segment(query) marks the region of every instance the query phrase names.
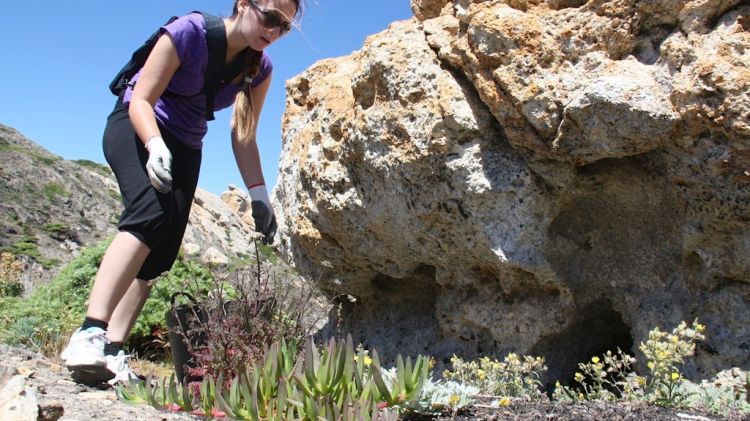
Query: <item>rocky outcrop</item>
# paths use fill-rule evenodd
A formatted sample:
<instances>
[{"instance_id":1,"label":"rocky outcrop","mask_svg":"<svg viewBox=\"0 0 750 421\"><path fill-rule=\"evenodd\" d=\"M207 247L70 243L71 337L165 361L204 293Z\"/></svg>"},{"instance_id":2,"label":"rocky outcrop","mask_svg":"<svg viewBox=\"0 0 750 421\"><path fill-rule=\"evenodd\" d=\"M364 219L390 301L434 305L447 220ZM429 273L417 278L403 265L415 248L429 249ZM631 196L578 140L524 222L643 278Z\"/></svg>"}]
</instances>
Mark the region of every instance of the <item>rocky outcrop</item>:
<instances>
[{"instance_id":1,"label":"rocky outcrop","mask_svg":"<svg viewBox=\"0 0 750 421\"><path fill-rule=\"evenodd\" d=\"M732 0L615 1L577 0L522 1L412 0L415 19L393 23L386 31L368 38L362 49L347 57L321 61L288 83L280 175L275 194L285 256L333 297L340 297L344 328L385 355L429 353L446 362L450 354L501 356L510 351L546 355L552 377L564 376L593 354L618 347L635 352L652 328L670 329L682 320L698 319L707 325L707 339L686 371L693 377L705 376L733 366L750 368L750 93L750 8Z\"/></svg>"},{"instance_id":2,"label":"rocky outcrop","mask_svg":"<svg viewBox=\"0 0 750 421\"><path fill-rule=\"evenodd\" d=\"M9 251L24 262L23 277L24 290L28 293L54 276L60 267L74 258L81 248L96 244L115 234L117 222L122 208L118 187L113 175L107 166L89 161L68 161L43 149L12 128L0 124L0 242L0 249ZM248 211L247 194L230 185L221 198L201 189L197 190L183 244L186 254L207 263L225 263L252 254L254 239L258 238Z\"/></svg>"},{"instance_id":3,"label":"rocky outcrop","mask_svg":"<svg viewBox=\"0 0 750 421\"><path fill-rule=\"evenodd\" d=\"M187 254L195 256L204 262L218 264L225 264L237 259L254 255L255 250L254 243L260 237L254 230L254 223L250 214L250 202L246 193L234 186L230 185L220 198L199 188L196 193L191 210L190 219L183 242L183 248Z\"/></svg>"}]
</instances>

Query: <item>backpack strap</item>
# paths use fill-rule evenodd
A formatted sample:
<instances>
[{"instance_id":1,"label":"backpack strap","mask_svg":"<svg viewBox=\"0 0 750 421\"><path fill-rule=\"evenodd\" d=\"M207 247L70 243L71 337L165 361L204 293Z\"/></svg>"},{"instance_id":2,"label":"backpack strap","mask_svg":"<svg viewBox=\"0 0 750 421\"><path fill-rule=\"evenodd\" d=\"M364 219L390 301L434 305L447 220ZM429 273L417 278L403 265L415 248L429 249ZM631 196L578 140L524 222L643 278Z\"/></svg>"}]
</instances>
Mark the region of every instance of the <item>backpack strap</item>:
<instances>
[{"instance_id":1,"label":"backpack strap","mask_svg":"<svg viewBox=\"0 0 750 421\"><path fill-rule=\"evenodd\" d=\"M242 50L228 66L225 63L227 51L226 34L226 29L222 18L206 13L198 12L203 15L206 27L206 37L209 55L203 91L206 96L206 116L208 121L214 120L214 104L215 94L232 82L241 72L245 70L246 57L250 52L249 48Z\"/></svg>"},{"instance_id":2,"label":"backpack strap","mask_svg":"<svg viewBox=\"0 0 750 421\"><path fill-rule=\"evenodd\" d=\"M199 12L203 16L206 28L206 38L208 49L208 60L203 91L206 93L206 117L208 121L214 120L214 101L215 95L218 89L214 89L216 84L215 80L219 78L225 65L225 61L227 52L226 31L224 23L222 19L216 16L207 13Z\"/></svg>"}]
</instances>

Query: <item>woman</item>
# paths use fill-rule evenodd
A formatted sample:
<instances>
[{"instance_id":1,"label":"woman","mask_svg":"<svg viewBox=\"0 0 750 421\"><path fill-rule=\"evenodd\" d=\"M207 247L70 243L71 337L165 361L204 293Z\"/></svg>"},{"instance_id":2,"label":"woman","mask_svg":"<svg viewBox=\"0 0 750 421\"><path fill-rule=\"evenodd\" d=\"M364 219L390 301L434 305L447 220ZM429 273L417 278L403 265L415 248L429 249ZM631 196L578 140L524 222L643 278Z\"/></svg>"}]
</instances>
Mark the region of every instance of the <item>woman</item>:
<instances>
[{"instance_id":1,"label":"woman","mask_svg":"<svg viewBox=\"0 0 750 421\"><path fill-rule=\"evenodd\" d=\"M103 142L105 156L118 181L124 205L116 235L105 253L92 289L85 321L72 336L61 357L76 379L88 383L127 381L135 376L128 366L122 347L150 292L150 281L170 269L177 255L188 220L190 208L197 184L201 157L202 140L207 130L206 97L202 94L209 52L206 37L206 24L202 13L192 13L174 20L160 29L161 34L140 71L120 97L107 122ZM235 104L232 119L232 145L239 171L249 191L256 228L263 236L263 242L271 243L276 230L276 221L265 185L255 138L257 122L270 84L272 67L270 60L263 50L290 30L294 19L300 11L299 0L236 0L232 16L224 20L226 35L226 63L232 63L236 58L245 60L244 70L234 80L215 95L212 109L217 110Z\"/></svg>"}]
</instances>

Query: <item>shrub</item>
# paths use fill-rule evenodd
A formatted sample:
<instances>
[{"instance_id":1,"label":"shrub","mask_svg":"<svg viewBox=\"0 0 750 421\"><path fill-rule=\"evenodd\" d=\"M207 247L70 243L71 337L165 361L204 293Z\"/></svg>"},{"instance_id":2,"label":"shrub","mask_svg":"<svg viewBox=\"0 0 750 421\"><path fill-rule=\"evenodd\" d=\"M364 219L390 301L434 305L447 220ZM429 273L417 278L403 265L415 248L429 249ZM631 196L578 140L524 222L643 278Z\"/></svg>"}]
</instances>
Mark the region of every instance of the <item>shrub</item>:
<instances>
[{"instance_id":1,"label":"shrub","mask_svg":"<svg viewBox=\"0 0 750 421\"><path fill-rule=\"evenodd\" d=\"M26 346L49 355L56 355L72 331L83 321L87 309L86 305L97 271L110 240L97 245L83 249L78 257L62 268L50 283L36 289L28 299L7 300L3 301L4 315L0 322L0 340L17 345ZM196 263L188 261L179 256L171 271L158 279L131 333L129 348L137 351L153 341L154 333L166 331L164 317L169 305L169 298L173 292L184 290L189 286L207 289L211 282L208 270Z\"/></svg>"},{"instance_id":2,"label":"shrub","mask_svg":"<svg viewBox=\"0 0 750 421\"><path fill-rule=\"evenodd\" d=\"M10 247L4 247L2 251L7 251L14 255L24 255L41 264L45 269L49 269L53 266L58 263L58 259L48 259L43 257L39 251L38 240L34 235L24 234L21 238Z\"/></svg>"},{"instance_id":3,"label":"shrub","mask_svg":"<svg viewBox=\"0 0 750 421\"><path fill-rule=\"evenodd\" d=\"M101 174L106 175L110 175L112 174L109 166L85 159L79 159L72 162L82 166L93 170Z\"/></svg>"},{"instance_id":4,"label":"shrub","mask_svg":"<svg viewBox=\"0 0 750 421\"><path fill-rule=\"evenodd\" d=\"M59 240L63 240L74 237L74 233L68 225L60 223L51 223L45 224L42 228L42 230L48 233L53 238Z\"/></svg>"},{"instance_id":5,"label":"shrub","mask_svg":"<svg viewBox=\"0 0 750 421\"><path fill-rule=\"evenodd\" d=\"M8 304L6 316L0 323L0 337L6 342L29 347L49 355L57 352L55 345L65 340L67 336L83 319L85 312L85 302L88 297L89 286L95 275L98 266L107 244L106 243L95 247L84 249L78 257L63 268L49 284L36 289L28 299L20 299Z\"/></svg>"},{"instance_id":6,"label":"shrub","mask_svg":"<svg viewBox=\"0 0 750 421\"><path fill-rule=\"evenodd\" d=\"M477 387L482 393L508 397L526 397L534 399L542 398L540 377L543 372L547 370L542 357L520 356L514 353L509 353L502 362L485 357L467 363L455 355L451 358L452 370L446 370L443 374L444 378L457 381Z\"/></svg>"},{"instance_id":7,"label":"shrub","mask_svg":"<svg viewBox=\"0 0 750 421\"><path fill-rule=\"evenodd\" d=\"M658 327L649 332L649 338L645 343L641 343L640 348L647 360L648 374L640 377L631 367L636 360L618 350L618 354L606 353L602 359L596 356L586 363L579 363L579 371L575 373L574 380L581 388L577 391L557 383L553 397L560 400L604 399L613 400L621 396L631 400L641 400L667 407L684 406L689 395L685 388L685 381L679 369L687 357L694 355L696 341L704 339L703 332L706 328L695 320L691 327L685 322L680 323L671 333L663 332Z\"/></svg>"},{"instance_id":8,"label":"shrub","mask_svg":"<svg viewBox=\"0 0 750 421\"><path fill-rule=\"evenodd\" d=\"M705 326L699 324L696 319L690 327L683 321L670 333L664 332L657 328L649 332L649 338L645 343L641 343L640 348L646 357L649 374L644 386L644 391L649 400L660 405L669 406L681 406L687 397L683 387L683 378L679 368L687 357L694 355L696 342L704 339L703 333Z\"/></svg>"},{"instance_id":9,"label":"shrub","mask_svg":"<svg viewBox=\"0 0 750 421\"><path fill-rule=\"evenodd\" d=\"M48 182L43 186L42 191L49 201L55 201L58 197L62 196L67 197L70 193L66 191L64 187L58 183L52 182Z\"/></svg>"},{"instance_id":10,"label":"shrub","mask_svg":"<svg viewBox=\"0 0 750 421\"><path fill-rule=\"evenodd\" d=\"M20 277L23 269L23 264L14 257L11 253L3 252L0 256L0 297L4 297L8 296L15 297L20 296L23 291L23 286L20 281Z\"/></svg>"},{"instance_id":11,"label":"shrub","mask_svg":"<svg viewBox=\"0 0 750 421\"><path fill-rule=\"evenodd\" d=\"M256 248L256 258L253 265L245 264L228 273L224 280L215 282L212 289L200 297L200 306L207 319L201 322L193 320L186 332L176 332L184 337L188 350L194 356L194 366L187 371L191 378L200 378L208 374L216 378L220 375L229 380L239 373L245 365L254 363L262 357L265 349L275 342L282 341L291 344L302 344L311 331L316 320L310 316L311 309L310 302L314 290L307 282L301 288L291 287L294 281L278 271L262 257L260 248ZM192 338L203 338L198 343Z\"/></svg>"}]
</instances>

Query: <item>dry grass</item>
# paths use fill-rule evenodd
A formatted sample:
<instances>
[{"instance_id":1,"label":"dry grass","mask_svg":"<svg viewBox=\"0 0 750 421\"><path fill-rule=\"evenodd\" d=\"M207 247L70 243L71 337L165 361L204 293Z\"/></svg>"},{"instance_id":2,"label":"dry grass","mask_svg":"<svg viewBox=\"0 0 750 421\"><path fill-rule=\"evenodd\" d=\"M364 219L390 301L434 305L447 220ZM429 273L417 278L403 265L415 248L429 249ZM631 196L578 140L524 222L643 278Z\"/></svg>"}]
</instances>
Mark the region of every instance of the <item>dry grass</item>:
<instances>
[{"instance_id":1,"label":"dry grass","mask_svg":"<svg viewBox=\"0 0 750 421\"><path fill-rule=\"evenodd\" d=\"M172 364L168 362L157 362L135 358L131 358L128 362L128 364L133 371L137 374L159 379L170 377L173 373L174 368Z\"/></svg>"}]
</instances>

